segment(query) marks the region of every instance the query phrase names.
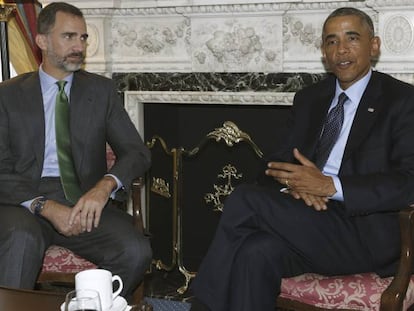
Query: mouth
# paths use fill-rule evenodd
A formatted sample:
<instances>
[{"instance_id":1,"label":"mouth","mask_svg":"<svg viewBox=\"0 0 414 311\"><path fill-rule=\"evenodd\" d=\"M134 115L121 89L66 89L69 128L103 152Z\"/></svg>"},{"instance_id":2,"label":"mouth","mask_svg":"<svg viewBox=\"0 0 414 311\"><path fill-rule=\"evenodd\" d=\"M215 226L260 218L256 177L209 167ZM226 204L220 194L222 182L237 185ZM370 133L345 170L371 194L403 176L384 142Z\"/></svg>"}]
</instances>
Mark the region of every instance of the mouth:
<instances>
[{"instance_id":1,"label":"mouth","mask_svg":"<svg viewBox=\"0 0 414 311\"><path fill-rule=\"evenodd\" d=\"M336 65L339 69L345 69L349 67L352 63L351 61L339 61L341 62L337 62Z\"/></svg>"},{"instance_id":2,"label":"mouth","mask_svg":"<svg viewBox=\"0 0 414 311\"><path fill-rule=\"evenodd\" d=\"M84 58L84 57L82 53L73 53L68 55L67 54L66 59L70 59L83 60Z\"/></svg>"}]
</instances>

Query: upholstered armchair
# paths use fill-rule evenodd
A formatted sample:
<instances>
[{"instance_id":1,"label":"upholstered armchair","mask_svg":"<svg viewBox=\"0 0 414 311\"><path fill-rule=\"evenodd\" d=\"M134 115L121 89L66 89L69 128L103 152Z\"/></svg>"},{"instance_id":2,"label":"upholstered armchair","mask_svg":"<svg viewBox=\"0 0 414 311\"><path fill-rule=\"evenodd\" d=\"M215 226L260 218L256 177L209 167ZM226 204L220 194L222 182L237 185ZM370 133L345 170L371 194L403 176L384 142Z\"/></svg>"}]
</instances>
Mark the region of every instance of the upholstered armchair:
<instances>
[{"instance_id":1,"label":"upholstered armchair","mask_svg":"<svg viewBox=\"0 0 414 311\"><path fill-rule=\"evenodd\" d=\"M53 284L61 284L70 285L74 284L74 277L76 273L88 269L97 268L96 265L76 255L69 250L63 247L55 245L51 245L47 250L44 257L43 266L37 281L38 285ZM134 226L143 232L143 224L141 212L141 197L142 179L137 179L133 181L131 188L132 213ZM133 297L133 304L139 304L143 299L143 282L135 291ZM115 156L109 146L107 149L107 164L109 169L112 166L115 160Z\"/></svg>"},{"instance_id":2,"label":"upholstered armchair","mask_svg":"<svg viewBox=\"0 0 414 311\"><path fill-rule=\"evenodd\" d=\"M282 280L281 293L277 300L277 307L283 310L301 310L305 311L318 310L358 310L387 311L414 310L414 284L413 267L414 235L414 206L399 213L402 243L400 261L398 270L394 276L386 278L381 278L374 273L369 273L341 276L328 277L309 273Z\"/></svg>"}]
</instances>

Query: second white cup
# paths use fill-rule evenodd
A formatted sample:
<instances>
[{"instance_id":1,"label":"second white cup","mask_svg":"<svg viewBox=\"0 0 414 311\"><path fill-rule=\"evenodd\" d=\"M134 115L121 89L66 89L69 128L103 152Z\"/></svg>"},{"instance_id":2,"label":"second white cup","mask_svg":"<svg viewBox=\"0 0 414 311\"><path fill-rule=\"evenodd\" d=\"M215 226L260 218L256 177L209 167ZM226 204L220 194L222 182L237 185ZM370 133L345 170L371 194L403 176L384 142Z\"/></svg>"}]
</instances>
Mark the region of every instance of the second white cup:
<instances>
[{"instance_id":1,"label":"second white cup","mask_svg":"<svg viewBox=\"0 0 414 311\"><path fill-rule=\"evenodd\" d=\"M123 283L121 278L117 275L113 275L110 271L102 269L91 269L82 271L76 274L75 279L75 286L76 290L85 289L92 289L98 291L100 296L103 311L109 310L112 306L114 299L119 295L123 288ZM116 291L113 291L114 286L114 282L118 282L118 287Z\"/></svg>"}]
</instances>

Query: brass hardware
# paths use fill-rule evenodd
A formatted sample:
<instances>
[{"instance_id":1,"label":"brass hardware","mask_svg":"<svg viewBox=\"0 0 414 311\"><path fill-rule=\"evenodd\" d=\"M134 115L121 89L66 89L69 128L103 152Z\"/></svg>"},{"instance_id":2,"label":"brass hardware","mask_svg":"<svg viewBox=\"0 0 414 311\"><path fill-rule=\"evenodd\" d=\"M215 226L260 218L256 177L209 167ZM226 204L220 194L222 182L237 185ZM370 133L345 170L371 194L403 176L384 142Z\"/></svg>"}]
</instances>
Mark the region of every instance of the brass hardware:
<instances>
[{"instance_id":1,"label":"brass hardware","mask_svg":"<svg viewBox=\"0 0 414 311\"><path fill-rule=\"evenodd\" d=\"M222 138L225 141L228 146L232 147L234 144L239 142L245 139L249 140L250 136L239 129L236 124L230 121L225 121L222 128L217 128L213 131L208 134L207 133L207 137L211 137L215 138L218 143Z\"/></svg>"},{"instance_id":2,"label":"brass hardware","mask_svg":"<svg viewBox=\"0 0 414 311\"><path fill-rule=\"evenodd\" d=\"M171 195L169 189L169 183L164 180L165 179L160 178L152 177L152 182L151 191L160 195L166 198L171 198Z\"/></svg>"},{"instance_id":3,"label":"brass hardware","mask_svg":"<svg viewBox=\"0 0 414 311\"><path fill-rule=\"evenodd\" d=\"M262 158L263 154L257 145L251 140L250 136L239 129L236 124L230 121L224 121L223 127L215 129L206 135L196 147L188 151L182 147L168 149L164 140L156 134L147 145L151 150L156 143L160 143L162 148L166 154L172 157L173 164L172 177L173 177L172 194L170 194L168 183L160 178L152 178L153 186L146 188L163 195L169 195L172 199L172 235L173 239L172 244L172 261L168 266L159 259L153 259L153 265L159 270L164 270L169 272L177 268L184 277L185 281L183 285L176 290L181 295L186 292L192 279L196 276L196 272L190 271L185 267L183 249L183 187L184 187L182 178L183 174L183 157L190 158L196 156L201 149L210 141L213 139L217 142L223 140L229 147L233 147L237 143L244 141L253 149L258 158ZM225 179L224 184L220 185L213 184L214 193L208 193L203 197L207 203L213 202L215 211L222 211L223 207L222 198L227 196L234 190L233 181L239 179L243 176L232 164L227 164L222 168L222 172L217 175L218 178ZM147 217L149 217L150 211L149 194L147 197Z\"/></svg>"},{"instance_id":4,"label":"brass hardware","mask_svg":"<svg viewBox=\"0 0 414 311\"><path fill-rule=\"evenodd\" d=\"M179 265L179 270L183 275L185 278L185 284L177 289L177 292L182 295L183 294L186 292L189 286L190 281L196 276L196 272L191 272L187 270L181 265Z\"/></svg>"},{"instance_id":5,"label":"brass hardware","mask_svg":"<svg viewBox=\"0 0 414 311\"><path fill-rule=\"evenodd\" d=\"M155 145L158 141L159 142L164 152L168 155L172 155L172 154L171 150L169 150L167 145L163 138L157 135L154 135L151 139L151 140L146 143L147 147L150 149L152 149Z\"/></svg>"},{"instance_id":6,"label":"brass hardware","mask_svg":"<svg viewBox=\"0 0 414 311\"><path fill-rule=\"evenodd\" d=\"M149 149L154 148L157 143L161 146L163 152L172 158L173 165L173 169L172 173L173 177L173 186L172 184L173 195L170 194L169 183L162 178L152 177L152 185L150 185L150 176L147 172L146 185L147 183L146 192L146 216L147 224L149 224L150 215L151 211L150 192L154 192L166 198L172 198L172 229L171 236L172 234L171 255L171 263L165 263L160 259L153 259L152 263L157 270L164 270L168 272L173 271L177 264L177 205L176 193L177 184L176 177L177 173L176 164L176 149L170 150L162 137L155 135L146 144ZM148 226L150 233L152 227Z\"/></svg>"},{"instance_id":7,"label":"brass hardware","mask_svg":"<svg viewBox=\"0 0 414 311\"><path fill-rule=\"evenodd\" d=\"M225 165L222 170L223 173L217 175L218 178L227 179L226 184L222 185L218 185L214 184L213 187L216 193L207 193L204 197L206 203L212 202L214 206L213 211L217 211L222 212L224 207L224 204L221 199L226 197L232 193L235 187L232 184L232 179L239 179L244 175L238 172L237 168L230 164Z\"/></svg>"},{"instance_id":8,"label":"brass hardware","mask_svg":"<svg viewBox=\"0 0 414 311\"><path fill-rule=\"evenodd\" d=\"M208 133L204 139L199 143L199 145L191 150L182 152L186 155L190 157L196 155L207 142L210 139L215 139L216 142L223 140L227 146L232 147L236 144L244 141L251 146L258 157L262 159L263 154L259 147L253 142L250 136L246 133L240 130L234 122L230 121L226 121L223 123L223 127L215 128L212 132Z\"/></svg>"},{"instance_id":9,"label":"brass hardware","mask_svg":"<svg viewBox=\"0 0 414 311\"><path fill-rule=\"evenodd\" d=\"M7 4L2 1L0 1L0 22L7 22L11 13L15 10L16 4L7 3Z\"/></svg>"}]
</instances>

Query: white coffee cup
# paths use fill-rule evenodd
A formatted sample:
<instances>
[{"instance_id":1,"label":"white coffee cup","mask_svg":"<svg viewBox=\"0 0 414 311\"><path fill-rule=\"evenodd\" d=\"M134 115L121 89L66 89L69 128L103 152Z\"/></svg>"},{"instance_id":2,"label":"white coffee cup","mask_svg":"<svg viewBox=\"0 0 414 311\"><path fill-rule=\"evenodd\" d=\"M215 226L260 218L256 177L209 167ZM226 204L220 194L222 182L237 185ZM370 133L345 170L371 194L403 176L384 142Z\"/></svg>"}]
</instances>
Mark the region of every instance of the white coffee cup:
<instances>
[{"instance_id":1,"label":"white coffee cup","mask_svg":"<svg viewBox=\"0 0 414 311\"><path fill-rule=\"evenodd\" d=\"M123 283L121 278L117 275L113 275L110 271L102 269L92 269L86 270L80 272L75 275L75 286L76 290L85 289L92 289L98 291L100 296L102 308L103 311L111 310L110 309L113 303L113 300L119 295L123 288ZM113 284L116 280L119 284L118 288L114 293L113 288Z\"/></svg>"}]
</instances>

